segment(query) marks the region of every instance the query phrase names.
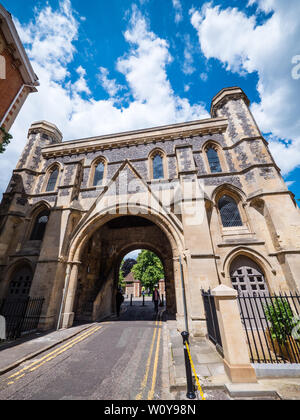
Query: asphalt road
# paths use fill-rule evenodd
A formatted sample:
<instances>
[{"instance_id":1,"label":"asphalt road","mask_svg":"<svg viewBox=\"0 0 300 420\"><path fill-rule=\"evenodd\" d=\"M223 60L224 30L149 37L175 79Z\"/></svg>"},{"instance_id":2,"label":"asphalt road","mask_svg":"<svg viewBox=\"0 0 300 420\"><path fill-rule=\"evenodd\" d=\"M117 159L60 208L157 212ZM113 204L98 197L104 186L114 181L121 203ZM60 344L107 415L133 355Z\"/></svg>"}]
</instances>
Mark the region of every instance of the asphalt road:
<instances>
[{"instance_id":1,"label":"asphalt road","mask_svg":"<svg viewBox=\"0 0 300 420\"><path fill-rule=\"evenodd\" d=\"M0 378L0 400L155 400L166 399L167 385L164 379L166 370L163 343L163 310L156 317L153 311L153 303L148 301L144 308L140 302L134 302L134 306L130 307L129 303L125 301L120 319L112 318L106 322L96 324L89 330L24 364Z\"/></svg>"}]
</instances>

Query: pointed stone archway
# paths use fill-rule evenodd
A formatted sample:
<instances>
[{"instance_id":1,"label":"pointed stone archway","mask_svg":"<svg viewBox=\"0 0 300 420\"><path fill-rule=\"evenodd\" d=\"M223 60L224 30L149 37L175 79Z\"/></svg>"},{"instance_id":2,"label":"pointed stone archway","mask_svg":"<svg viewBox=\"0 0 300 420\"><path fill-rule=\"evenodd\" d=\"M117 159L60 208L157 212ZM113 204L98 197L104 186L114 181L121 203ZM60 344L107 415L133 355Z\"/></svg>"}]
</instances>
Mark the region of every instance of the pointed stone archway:
<instances>
[{"instance_id":1,"label":"pointed stone archway","mask_svg":"<svg viewBox=\"0 0 300 420\"><path fill-rule=\"evenodd\" d=\"M154 252L161 260L164 266L167 289L167 309L169 314L176 315L176 300L175 293L172 249L164 233L150 220L137 216L121 216L111 220L105 224L93 234L84 248L82 253L81 264L78 268L78 280L73 309L74 318L79 321L94 321L105 318L115 312L115 295L118 285L119 269L121 261L125 255L133 249L148 249Z\"/></svg>"},{"instance_id":2,"label":"pointed stone archway","mask_svg":"<svg viewBox=\"0 0 300 420\"><path fill-rule=\"evenodd\" d=\"M98 320L110 315L115 311L115 296L118 280L118 272L121 260L129 252L134 249L149 249L158 255L163 264L166 275L167 299L167 309L170 314L176 316L177 320L183 324L183 298L180 275L179 256L182 251L178 246L181 240L175 241L174 232L170 232L170 221L165 220L161 215L145 214L133 216L130 211L124 216L124 209L115 215L107 214L92 218L75 237L70 247L69 260L66 274L65 293L61 327L67 328L73 325L74 319L83 320Z\"/></svg>"}]
</instances>

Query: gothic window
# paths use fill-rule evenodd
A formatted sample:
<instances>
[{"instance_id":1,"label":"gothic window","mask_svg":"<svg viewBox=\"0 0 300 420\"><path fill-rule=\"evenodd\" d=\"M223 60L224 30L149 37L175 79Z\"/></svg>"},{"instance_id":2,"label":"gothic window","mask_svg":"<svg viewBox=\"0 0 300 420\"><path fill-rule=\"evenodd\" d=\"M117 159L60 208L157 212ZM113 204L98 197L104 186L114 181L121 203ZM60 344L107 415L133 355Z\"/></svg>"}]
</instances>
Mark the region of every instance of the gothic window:
<instances>
[{"instance_id":1,"label":"gothic window","mask_svg":"<svg viewBox=\"0 0 300 420\"><path fill-rule=\"evenodd\" d=\"M103 183L105 168L105 166L103 162L99 162L95 168L94 178L93 182L93 186L101 186Z\"/></svg>"},{"instance_id":2,"label":"gothic window","mask_svg":"<svg viewBox=\"0 0 300 420\"><path fill-rule=\"evenodd\" d=\"M211 146L209 146L206 151L208 162L210 167L211 173L215 173L222 172L222 170L219 158L218 153L215 147Z\"/></svg>"},{"instance_id":3,"label":"gothic window","mask_svg":"<svg viewBox=\"0 0 300 420\"><path fill-rule=\"evenodd\" d=\"M231 197L227 195L223 195L220 199L218 203L218 207L220 212L223 227L238 227L243 226L243 223L240 214L238 206L235 200Z\"/></svg>"},{"instance_id":4,"label":"gothic window","mask_svg":"<svg viewBox=\"0 0 300 420\"><path fill-rule=\"evenodd\" d=\"M59 173L59 169L56 167L51 173L49 177L47 185L46 192L51 192L55 191L57 183Z\"/></svg>"},{"instance_id":5,"label":"gothic window","mask_svg":"<svg viewBox=\"0 0 300 420\"><path fill-rule=\"evenodd\" d=\"M157 154L153 159L153 179L163 179L164 177L163 163L163 159L161 155L160 157L160 154Z\"/></svg>"},{"instance_id":6,"label":"gothic window","mask_svg":"<svg viewBox=\"0 0 300 420\"><path fill-rule=\"evenodd\" d=\"M45 210L38 214L36 218L35 222L30 239L32 241L42 241L44 236L45 231L49 218L49 210Z\"/></svg>"},{"instance_id":7,"label":"gothic window","mask_svg":"<svg viewBox=\"0 0 300 420\"><path fill-rule=\"evenodd\" d=\"M29 296L32 280L32 272L30 268L26 266L17 270L12 277L12 279L9 286L8 297L11 298L16 298L27 297Z\"/></svg>"},{"instance_id":8,"label":"gothic window","mask_svg":"<svg viewBox=\"0 0 300 420\"><path fill-rule=\"evenodd\" d=\"M150 157L150 178L157 180L164 179L165 177L165 167L164 156L162 152L160 151L154 151Z\"/></svg>"}]
</instances>

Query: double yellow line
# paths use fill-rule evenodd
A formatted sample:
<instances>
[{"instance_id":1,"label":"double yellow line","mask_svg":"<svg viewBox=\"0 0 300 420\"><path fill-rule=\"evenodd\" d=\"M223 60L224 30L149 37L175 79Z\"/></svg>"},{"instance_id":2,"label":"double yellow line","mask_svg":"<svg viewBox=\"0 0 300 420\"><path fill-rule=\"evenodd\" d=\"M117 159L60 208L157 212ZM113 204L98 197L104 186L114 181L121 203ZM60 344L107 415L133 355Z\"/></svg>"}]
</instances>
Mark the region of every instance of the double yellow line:
<instances>
[{"instance_id":1,"label":"double yellow line","mask_svg":"<svg viewBox=\"0 0 300 420\"><path fill-rule=\"evenodd\" d=\"M103 327L101 326L94 326L82 334L73 339L65 344L59 347L55 350L49 353L40 359L32 363L28 366L20 370L7 378L5 379L9 381L7 385L13 384L20 379L27 373L33 372L46 363L50 361L66 351L72 348L73 346L86 339L90 336L95 333Z\"/></svg>"},{"instance_id":2,"label":"double yellow line","mask_svg":"<svg viewBox=\"0 0 300 420\"><path fill-rule=\"evenodd\" d=\"M156 350L154 358L154 362L152 379L151 388L148 393L148 400L152 400L154 396L154 393L156 382L159 355L160 343L160 339L162 327L161 312L155 321L155 327L152 340L148 358L146 365L146 369L145 373L140 389L140 393L136 396L135 400L141 400L143 395L144 390L147 384L149 375L153 352L155 344L155 339L157 334ZM158 335L157 333L158 330Z\"/></svg>"}]
</instances>

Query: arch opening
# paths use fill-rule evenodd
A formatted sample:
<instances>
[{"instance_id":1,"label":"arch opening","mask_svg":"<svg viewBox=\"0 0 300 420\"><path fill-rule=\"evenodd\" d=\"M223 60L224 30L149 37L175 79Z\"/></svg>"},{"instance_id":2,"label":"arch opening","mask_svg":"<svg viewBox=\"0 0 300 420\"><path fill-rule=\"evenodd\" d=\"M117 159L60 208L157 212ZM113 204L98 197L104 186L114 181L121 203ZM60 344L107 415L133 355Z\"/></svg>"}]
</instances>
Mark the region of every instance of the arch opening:
<instances>
[{"instance_id":1,"label":"arch opening","mask_svg":"<svg viewBox=\"0 0 300 420\"><path fill-rule=\"evenodd\" d=\"M163 281L161 287L166 297L166 307L169 314L176 315L176 304L173 265L173 251L169 240L161 228L148 218L127 215L111 219L96 229L83 246L80 259L81 263L78 270L78 280L73 309L76 322L99 320L114 314L116 310L116 294L119 286L120 276L120 267L125 256L135 250L147 250L155 254L160 261L163 269ZM141 285L139 293L143 290Z\"/></svg>"}]
</instances>

